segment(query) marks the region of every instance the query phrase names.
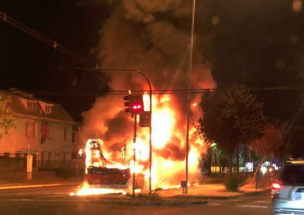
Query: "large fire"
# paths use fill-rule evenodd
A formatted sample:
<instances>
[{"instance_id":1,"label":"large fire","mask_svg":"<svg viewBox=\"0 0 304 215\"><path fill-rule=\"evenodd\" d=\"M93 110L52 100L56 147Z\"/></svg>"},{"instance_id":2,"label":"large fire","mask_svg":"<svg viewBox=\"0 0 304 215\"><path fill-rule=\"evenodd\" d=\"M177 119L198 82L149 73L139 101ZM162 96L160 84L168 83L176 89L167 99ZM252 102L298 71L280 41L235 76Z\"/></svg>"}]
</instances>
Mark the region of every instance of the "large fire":
<instances>
[{"instance_id":1,"label":"large fire","mask_svg":"<svg viewBox=\"0 0 304 215\"><path fill-rule=\"evenodd\" d=\"M158 188L166 189L181 186L181 181L185 181L186 155L185 147L186 137L186 121L185 114L178 113L177 108L173 105L177 103L172 96L168 95L153 96L152 109L152 158L151 181L151 186L152 190ZM92 150L92 140L88 140L85 148L86 154L86 174L91 167L104 167L110 169L119 169L123 170L129 168L131 176L135 172L137 181L139 176L143 176L143 186L140 186L142 192L148 192L149 184L149 128L137 126L136 144L133 143L133 139L125 140L123 147L116 151L111 150L111 144L99 139L100 151ZM199 167L199 159L204 149L204 142L194 134L195 130L193 123L190 126L189 136L190 144L188 160L188 184L193 185L200 182L201 173ZM75 194L77 195L98 194L113 192L126 193L128 192L117 188L125 188L132 189L132 176L127 183L121 183L126 186L117 187L117 185L110 186L106 185L101 188L95 188L87 184ZM148 106L146 94L144 98L145 104L145 110ZM135 120L128 115L129 120L133 121ZM134 164L134 150L136 159ZM108 189L114 187L115 189Z\"/></svg>"},{"instance_id":2,"label":"large fire","mask_svg":"<svg viewBox=\"0 0 304 215\"><path fill-rule=\"evenodd\" d=\"M182 181L186 180L186 153L187 127L186 94L180 91L186 90L190 83L191 89L213 89L215 85L210 67L212 62L203 51L210 50L210 43L213 33L200 35L195 32L192 50L193 57L191 64L193 68L189 71L188 59L190 52L189 36L186 31L191 23L184 22L191 19L192 1L151 1L128 0L113 4L112 1L108 1L112 12L102 27L100 40L93 54L100 56L101 68L109 68L116 69L129 68L124 72L114 71L110 73L110 80L102 80L102 82L108 81L108 87L114 91L121 92L130 89L137 91L148 90L147 82L137 72L142 71L149 79L153 87L152 118L152 169L150 178L149 145L149 128L137 126L136 142L134 146L133 139L134 118L124 111L122 96L110 95L101 98L97 98L95 103L89 111L83 113L84 125L81 129L80 136L84 144L88 139L100 139L102 154L107 162L95 162L95 165L104 165L108 168L116 168L120 165L119 169L129 168L131 176L134 171L137 179L143 177L145 183L141 191L147 192L149 185L149 177L152 181L151 185L152 189L161 188L180 187ZM205 143L195 135L195 129L193 125L201 116L200 109L196 108L191 111L190 130L189 129L188 181L190 186L200 182L201 172L198 167L200 155L205 152ZM200 0L198 17L200 21L206 19L210 4ZM199 99L194 98L203 96L200 94L191 94L193 103L197 103ZM133 151L135 147L137 161L133 162ZM166 91L175 94L155 94ZM131 179L124 185L132 185ZM144 97L144 101L149 101L149 97ZM89 161L86 166L94 165ZM89 189L95 186L88 185ZM145 104L145 109L150 106Z\"/></svg>"}]
</instances>

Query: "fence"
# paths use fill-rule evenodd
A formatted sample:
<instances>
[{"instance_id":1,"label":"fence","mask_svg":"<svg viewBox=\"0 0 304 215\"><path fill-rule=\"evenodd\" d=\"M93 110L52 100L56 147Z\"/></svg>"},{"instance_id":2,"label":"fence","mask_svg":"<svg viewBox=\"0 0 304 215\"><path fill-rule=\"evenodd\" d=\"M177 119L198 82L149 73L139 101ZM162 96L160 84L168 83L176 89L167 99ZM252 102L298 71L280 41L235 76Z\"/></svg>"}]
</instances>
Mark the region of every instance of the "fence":
<instances>
[{"instance_id":1,"label":"fence","mask_svg":"<svg viewBox=\"0 0 304 215\"><path fill-rule=\"evenodd\" d=\"M22 157L17 157L13 158L7 157L0 157L0 172L10 172L25 171L26 169L26 158Z\"/></svg>"},{"instance_id":2,"label":"fence","mask_svg":"<svg viewBox=\"0 0 304 215\"><path fill-rule=\"evenodd\" d=\"M33 179L40 179L45 178L46 181L49 178L55 177L59 177L68 178L78 176L84 176L84 169L85 163L84 159L60 160L49 160L45 161L37 160L35 155L33 158ZM8 181L21 180L26 179L26 169L27 163L26 154L22 156L16 156L17 154L11 154L8 156L6 155L0 156L0 181Z\"/></svg>"},{"instance_id":3,"label":"fence","mask_svg":"<svg viewBox=\"0 0 304 215\"><path fill-rule=\"evenodd\" d=\"M38 170L50 170L62 168L70 168L74 169L79 168L84 168L85 164L85 161L82 159L73 159L71 160L55 160L39 161L41 160L37 161L36 160L37 164Z\"/></svg>"}]
</instances>

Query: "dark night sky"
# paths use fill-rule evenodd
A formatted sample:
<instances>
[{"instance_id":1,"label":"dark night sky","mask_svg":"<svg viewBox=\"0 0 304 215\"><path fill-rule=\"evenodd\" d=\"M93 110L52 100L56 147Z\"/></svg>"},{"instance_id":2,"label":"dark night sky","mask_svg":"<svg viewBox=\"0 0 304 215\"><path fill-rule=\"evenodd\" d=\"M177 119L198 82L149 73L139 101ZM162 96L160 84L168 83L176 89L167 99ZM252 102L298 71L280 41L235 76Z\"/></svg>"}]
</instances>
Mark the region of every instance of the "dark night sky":
<instances>
[{"instance_id":1,"label":"dark night sky","mask_svg":"<svg viewBox=\"0 0 304 215\"><path fill-rule=\"evenodd\" d=\"M303 60L304 23L303 12L295 13L292 9L292 1L262 0L251 1L235 0L226 1L220 0L211 0L208 8L198 2L198 13L205 13L204 19L196 20L196 32L203 33L210 30L210 24L205 24L215 16L219 17L219 23L215 29L215 35L209 43L213 48L206 54L213 65L212 74L218 86L223 86L233 83L242 83L255 88L286 86L298 86L302 84L295 71L286 68L294 68L298 71L304 71ZM90 80L98 80L93 74L85 77L83 82L76 86L72 84L75 73L72 68L79 65L79 63L18 29L0 20L0 89L6 89L14 87L30 91L61 104L67 109L76 120L81 120L80 112L89 109L95 98L91 96L84 96L88 93L102 92L94 90L99 83ZM96 47L100 38L99 31L110 14L109 9L103 4L81 7L72 0L12 0L0 2L0 10L15 19L66 47L88 58L95 59L90 54L90 49ZM264 102L266 111L273 116L282 118L291 121L295 115L303 98L299 96L299 92L275 91L277 92L258 92L260 100ZM52 97L44 92L55 92Z\"/></svg>"},{"instance_id":2,"label":"dark night sky","mask_svg":"<svg viewBox=\"0 0 304 215\"><path fill-rule=\"evenodd\" d=\"M293 2L301 2L299 1L277 1L273 0L265 1L260 0L254 1L242 1L235 0L224 3L220 0L216 7L222 22L217 29L217 35L213 41L213 45L216 61L213 72L214 76L219 86L231 83L242 83L254 88L262 88L281 87L292 88L303 87L303 82L301 75L304 68L303 59L304 23L303 9L298 12L293 7ZM294 118L303 100L303 91L290 90L282 89L283 90L263 91L257 92L259 98L264 104L265 110L268 115L290 121Z\"/></svg>"},{"instance_id":3,"label":"dark night sky","mask_svg":"<svg viewBox=\"0 0 304 215\"><path fill-rule=\"evenodd\" d=\"M203 1L197 0L196 33L202 35L206 39L204 47L200 47L206 58L212 65L212 75L218 87L223 87L234 83L245 84L252 88L261 89L265 87L303 87L303 81L300 74L304 69L304 15L303 10L296 11L292 8L293 2L300 4L301 0L288 0L284 1L272 0L207 0ZM87 96L91 94L104 92L107 88L99 83L96 74L87 74L81 76L77 85L73 85L75 74L74 68L82 65L67 55L56 50L16 28L0 20L0 89L7 89L13 87L32 92L43 98L60 103L71 115L77 121L82 121L81 112L89 110L95 99L95 95ZM1 0L0 5L0 10L13 18L47 37L95 62L94 57L90 55L91 48L96 48L100 39L99 33L104 23L111 15L111 9L101 0L96 0L99 4L87 5L88 1L64 0ZM303 125L303 112L297 112L302 108L303 90L285 90L256 91L259 100L264 103L265 111L268 116L279 118L292 122L297 115L297 125ZM180 27L188 30L188 19L179 22L187 25ZM167 19L166 15L157 14L159 19ZM86 6L79 6L75 2L84 2ZM216 24L212 23L215 18L220 21Z\"/></svg>"},{"instance_id":4,"label":"dark night sky","mask_svg":"<svg viewBox=\"0 0 304 215\"><path fill-rule=\"evenodd\" d=\"M91 86L73 86L74 73L73 68L82 65L71 57L53 48L24 32L0 19L0 89L7 89L13 87L29 91L35 93L40 97L54 101L63 105L77 121L81 120L80 112L88 110L94 101L94 97L85 96L85 93L91 93ZM76 1L68 0L11 0L9 1L1 1L0 6L0 11L47 37L57 42L67 48L95 62L95 60L90 54L90 49L96 46L99 39L98 32L107 15L105 6L96 8L92 7L83 8L76 5ZM55 94L49 95L50 91ZM73 96L69 95L73 91Z\"/></svg>"}]
</instances>

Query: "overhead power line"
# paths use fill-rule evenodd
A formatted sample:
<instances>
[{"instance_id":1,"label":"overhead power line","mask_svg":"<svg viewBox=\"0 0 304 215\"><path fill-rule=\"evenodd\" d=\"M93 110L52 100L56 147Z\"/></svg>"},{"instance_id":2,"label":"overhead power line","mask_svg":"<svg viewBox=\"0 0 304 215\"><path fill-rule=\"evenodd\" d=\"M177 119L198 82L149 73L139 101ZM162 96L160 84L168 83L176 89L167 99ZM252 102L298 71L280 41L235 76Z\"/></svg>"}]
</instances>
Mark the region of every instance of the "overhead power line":
<instances>
[{"instance_id":1,"label":"overhead power line","mask_svg":"<svg viewBox=\"0 0 304 215\"><path fill-rule=\"evenodd\" d=\"M93 96L97 97L102 96L119 96L126 95L126 90L112 90L108 92L94 93L89 93L81 92L83 93L75 92L50 92L42 91L38 90L40 91L29 91L29 93L31 93L35 95L43 95L52 96L50 95L59 96L77 96L75 97L84 96ZM204 93L208 91L214 91L219 90L215 88L211 89L207 88L202 88L200 89L193 89L188 91L187 89L163 90L162 89L156 90L158 89L152 90L152 94L157 95L157 94L161 95L172 94L188 94L186 93L195 94L200 94ZM303 91L304 89L300 87L273 87L269 88L248 88L249 91L255 92L276 91ZM144 94L149 92L146 90L132 90L133 95L134 94ZM9 91L14 92L14 89Z\"/></svg>"},{"instance_id":2,"label":"overhead power line","mask_svg":"<svg viewBox=\"0 0 304 215\"><path fill-rule=\"evenodd\" d=\"M70 57L74 60L80 63L82 63L88 65L97 64L93 60L85 58L85 57L60 44L56 41L51 39L32 29L20 22L7 15L6 13L0 11L0 18L5 22L15 27L29 35L48 45L54 49Z\"/></svg>"},{"instance_id":3,"label":"overhead power line","mask_svg":"<svg viewBox=\"0 0 304 215\"><path fill-rule=\"evenodd\" d=\"M15 27L29 35L48 45L54 49L70 57L80 63L88 65L93 65L97 63L94 60L86 58L83 56L60 44L58 42L47 37L18 21L9 16L5 13L0 11L0 18L5 22ZM193 89L188 91L187 89L163 90L153 90L153 94L170 94L193 93L202 93L209 90L212 91L217 90L216 88L214 89ZM253 91L274 91L303 90L303 88L301 87L279 86L281 87L270 87L260 88L262 87L256 88L248 87L248 90ZM73 93L45 92L36 92L42 95L73 95ZM125 91L112 91L108 94L115 95L121 95L125 94ZM91 93L93 94L85 93L81 94L77 93L77 96L89 95L93 95L98 96L105 94L101 94ZM135 93L143 93L147 91L132 91ZM76 97L76 92L75 95Z\"/></svg>"}]
</instances>

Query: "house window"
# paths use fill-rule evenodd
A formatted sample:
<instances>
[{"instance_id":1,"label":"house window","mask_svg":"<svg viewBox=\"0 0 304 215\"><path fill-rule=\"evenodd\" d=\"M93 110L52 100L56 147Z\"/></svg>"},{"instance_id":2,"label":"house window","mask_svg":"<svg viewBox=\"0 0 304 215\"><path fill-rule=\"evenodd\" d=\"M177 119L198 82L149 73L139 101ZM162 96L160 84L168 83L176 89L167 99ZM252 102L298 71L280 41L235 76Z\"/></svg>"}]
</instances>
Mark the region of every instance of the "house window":
<instances>
[{"instance_id":1,"label":"house window","mask_svg":"<svg viewBox=\"0 0 304 215\"><path fill-rule=\"evenodd\" d=\"M48 152L48 156L47 163L48 166L51 166L52 156L52 152Z\"/></svg>"},{"instance_id":2,"label":"house window","mask_svg":"<svg viewBox=\"0 0 304 215\"><path fill-rule=\"evenodd\" d=\"M45 108L45 112L49 114L51 114L52 110L52 106L47 105Z\"/></svg>"},{"instance_id":3,"label":"house window","mask_svg":"<svg viewBox=\"0 0 304 215\"><path fill-rule=\"evenodd\" d=\"M62 164L65 165L67 164L67 160L68 154L66 153L64 153L63 161Z\"/></svg>"},{"instance_id":4,"label":"house window","mask_svg":"<svg viewBox=\"0 0 304 215\"><path fill-rule=\"evenodd\" d=\"M46 166L47 165L46 160L47 162L46 158L47 160L47 152L43 151L41 151L41 166Z\"/></svg>"},{"instance_id":5,"label":"house window","mask_svg":"<svg viewBox=\"0 0 304 215\"><path fill-rule=\"evenodd\" d=\"M28 137L36 137L37 135L37 129L38 131L37 125L38 127L37 123L27 122L26 123L26 134L24 134Z\"/></svg>"},{"instance_id":6,"label":"house window","mask_svg":"<svg viewBox=\"0 0 304 215\"><path fill-rule=\"evenodd\" d=\"M76 133L74 131L72 134L72 143L75 143L76 137Z\"/></svg>"},{"instance_id":7,"label":"house window","mask_svg":"<svg viewBox=\"0 0 304 215\"><path fill-rule=\"evenodd\" d=\"M32 127L32 123L28 122L26 122L26 134L24 134L28 137L32 136L31 135Z\"/></svg>"},{"instance_id":8,"label":"house window","mask_svg":"<svg viewBox=\"0 0 304 215\"><path fill-rule=\"evenodd\" d=\"M78 159L78 152L77 151L73 151L71 155L72 159Z\"/></svg>"},{"instance_id":9,"label":"house window","mask_svg":"<svg viewBox=\"0 0 304 215\"><path fill-rule=\"evenodd\" d=\"M33 130L32 135L33 137L37 137L38 128L38 124L37 123L33 123Z\"/></svg>"},{"instance_id":10,"label":"house window","mask_svg":"<svg viewBox=\"0 0 304 215\"><path fill-rule=\"evenodd\" d=\"M66 127L64 127L64 140L67 140L67 132L68 128Z\"/></svg>"},{"instance_id":11,"label":"house window","mask_svg":"<svg viewBox=\"0 0 304 215\"><path fill-rule=\"evenodd\" d=\"M34 154L33 156L32 165L33 168L37 168L37 155Z\"/></svg>"},{"instance_id":12,"label":"house window","mask_svg":"<svg viewBox=\"0 0 304 215\"><path fill-rule=\"evenodd\" d=\"M34 101L28 101L28 110L33 111L37 110L36 109L36 102Z\"/></svg>"}]
</instances>

